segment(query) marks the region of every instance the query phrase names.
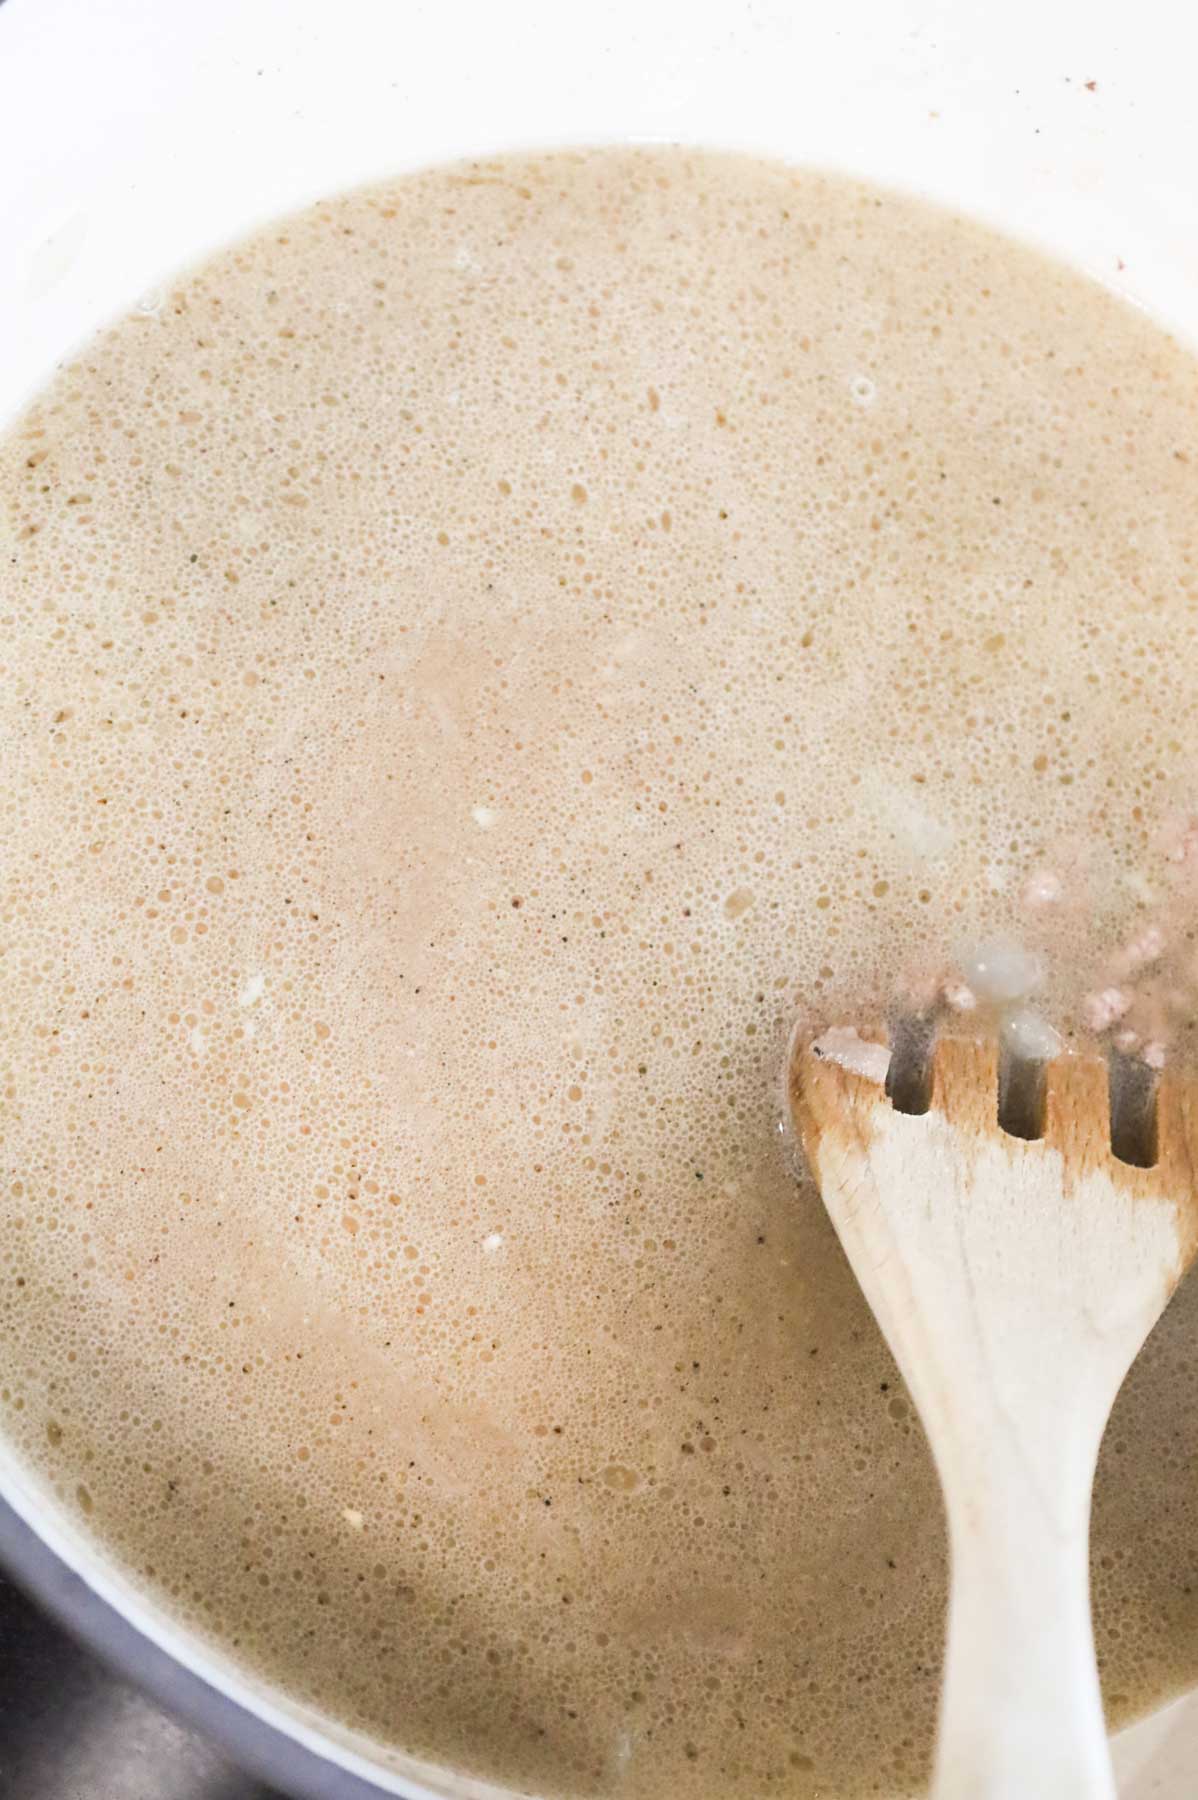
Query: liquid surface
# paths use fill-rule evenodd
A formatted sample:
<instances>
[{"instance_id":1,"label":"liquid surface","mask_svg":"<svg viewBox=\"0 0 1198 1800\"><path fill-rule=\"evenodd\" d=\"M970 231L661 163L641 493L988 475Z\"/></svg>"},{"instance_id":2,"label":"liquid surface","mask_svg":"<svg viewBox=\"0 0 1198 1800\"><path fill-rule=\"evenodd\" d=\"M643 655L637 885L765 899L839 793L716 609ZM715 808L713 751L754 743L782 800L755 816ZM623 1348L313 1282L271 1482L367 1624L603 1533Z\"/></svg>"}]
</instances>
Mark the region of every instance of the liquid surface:
<instances>
[{"instance_id":1,"label":"liquid surface","mask_svg":"<svg viewBox=\"0 0 1198 1800\"><path fill-rule=\"evenodd\" d=\"M552 1795L906 1795L924 1783L939 1671L945 1551L934 1477L907 1399L810 1186L797 1181L777 1129L779 1068L792 1024L877 1016L903 984L933 990L968 945L1008 932L1047 957L1041 1014L1075 1038L1146 929L1168 946L1138 960L1137 1026L1185 1056L1194 872L1197 366L1159 330L1083 280L966 222L855 184L715 155L615 151L460 167L330 202L221 256L80 354L1 446L4 776L0 1419L63 1503L184 1620L333 1716L415 1753ZM1116 1722L1198 1677L1193 1284L1181 1291L1121 1397L1100 1468L1093 1553L1104 1686Z\"/></svg>"}]
</instances>

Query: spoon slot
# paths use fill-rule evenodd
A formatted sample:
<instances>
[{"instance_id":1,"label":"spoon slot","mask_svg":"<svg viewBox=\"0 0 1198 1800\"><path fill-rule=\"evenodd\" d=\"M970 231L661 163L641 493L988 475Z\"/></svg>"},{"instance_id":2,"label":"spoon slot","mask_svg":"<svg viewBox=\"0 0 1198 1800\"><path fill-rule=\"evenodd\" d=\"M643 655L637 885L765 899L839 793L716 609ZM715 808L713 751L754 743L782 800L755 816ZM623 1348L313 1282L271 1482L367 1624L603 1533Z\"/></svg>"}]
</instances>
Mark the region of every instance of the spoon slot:
<instances>
[{"instance_id":1,"label":"spoon slot","mask_svg":"<svg viewBox=\"0 0 1198 1800\"><path fill-rule=\"evenodd\" d=\"M886 1093L896 1111L912 1115L924 1115L929 1109L932 1092L932 1058L934 1027L929 1017L917 1015L901 1015L891 1024L891 1053L885 1086Z\"/></svg>"},{"instance_id":2,"label":"spoon slot","mask_svg":"<svg viewBox=\"0 0 1198 1800\"><path fill-rule=\"evenodd\" d=\"M1027 1141L1035 1141L1044 1137L1046 1110L1046 1065L1044 1061L1021 1054L1004 1047L1000 1055L998 1085L998 1124L1007 1135Z\"/></svg>"},{"instance_id":3,"label":"spoon slot","mask_svg":"<svg viewBox=\"0 0 1198 1800\"><path fill-rule=\"evenodd\" d=\"M1137 1059L1116 1053L1111 1056L1108 1067L1112 1153L1117 1160L1134 1167L1153 1168L1159 1157L1156 1072Z\"/></svg>"}]
</instances>

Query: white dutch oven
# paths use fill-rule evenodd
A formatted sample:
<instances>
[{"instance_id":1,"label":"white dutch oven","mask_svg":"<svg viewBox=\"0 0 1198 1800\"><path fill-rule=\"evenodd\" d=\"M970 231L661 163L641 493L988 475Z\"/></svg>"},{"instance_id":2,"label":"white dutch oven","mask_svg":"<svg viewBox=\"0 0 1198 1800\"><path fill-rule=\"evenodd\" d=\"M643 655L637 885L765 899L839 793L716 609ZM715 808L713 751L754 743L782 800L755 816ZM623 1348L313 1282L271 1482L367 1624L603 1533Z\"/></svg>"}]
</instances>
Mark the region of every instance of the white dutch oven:
<instances>
[{"instance_id":1,"label":"white dutch oven","mask_svg":"<svg viewBox=\"0 0 1198 1800\"><path fill-rule=\"evenodd\" d=\"M960 0L608 0L574 8L554 0L212 0L196 6L131 0L0 0L0 419L7 419L65 354L110 316L151 295L165 276L268 217L363 180L480 151L641 139L731 147L860 173L943 200L1046 246L1198 341L1198 150L1193 123L1198 14L1153 0L1131 7L1104 0L1011 0L991 10ZM342 1800L378 1794L496 1797L499 1791L385 1752L295 1705L185 1635L55 1510L0 1445L0 1552L17 1575L104 1654L286 1791ZM1191 1800L1198 1787L1198 1690L1122 1734L1115 1746L1125 1800Z\"/></svg>"}]
</instances>

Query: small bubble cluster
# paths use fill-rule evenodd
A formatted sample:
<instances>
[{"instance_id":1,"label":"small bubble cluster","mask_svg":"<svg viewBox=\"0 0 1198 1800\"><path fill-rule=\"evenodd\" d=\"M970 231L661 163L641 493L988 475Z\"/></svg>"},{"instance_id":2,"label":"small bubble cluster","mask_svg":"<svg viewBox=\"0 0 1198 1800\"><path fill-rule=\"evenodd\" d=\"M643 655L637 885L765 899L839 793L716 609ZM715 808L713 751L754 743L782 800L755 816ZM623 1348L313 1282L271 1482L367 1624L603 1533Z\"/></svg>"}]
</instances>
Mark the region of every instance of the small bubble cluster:
<instances>
[{"instance_id":1,"label":"small bubble cluster","mask_svg":"<svg viewBox=\"0 0 1198 1800\"><path fill-rule=\"evenodd\" d=\"M923 1790L939 1679L945 1567L937 1487L912 1409L811 1188L797 1180L776 1127L783 1048L794 1024L877 1016L904 983L934 992L977 944L1018 940L1046 973L1036 1004L1068 1040L1092 1031L1087 995L1134 988L1117 1027L1156 1033L1144 983L1194 981L1198 385L1190 356L1094 285L966 222L855 183L712 154L616 150L462 165L327 202L213 259L89 345L0 443L1 960L0 1424L44 1484L179 1621L395 1757L408 1753L547 1795L894 1796ZM1198 1678L1198 1431L1191 1287L1180 1294L1118 1405L1099 1475L1093 1563L1104 1682L1119 1719ZM1179 1055L1190 1013L1160 1001Z\"/></svg>"}]
</instances>

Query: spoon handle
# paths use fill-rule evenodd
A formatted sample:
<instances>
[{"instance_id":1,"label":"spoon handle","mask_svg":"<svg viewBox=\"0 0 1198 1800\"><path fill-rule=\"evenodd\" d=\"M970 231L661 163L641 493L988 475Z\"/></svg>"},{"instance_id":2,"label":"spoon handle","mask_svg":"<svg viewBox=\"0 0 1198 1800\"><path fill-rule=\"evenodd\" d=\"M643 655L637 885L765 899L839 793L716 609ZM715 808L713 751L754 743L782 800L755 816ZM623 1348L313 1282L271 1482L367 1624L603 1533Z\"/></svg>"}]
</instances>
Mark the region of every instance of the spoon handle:
<instances>
[{"instance_id":1,"label":"spoon handle","mask_svg":"<svg viewBox=\"0 0 1198 1800\"><path fill-rule=\"evenodd\" d=\"M958 1495L948 1494L953 1579L932 1800L1115 1800L1115 1787L1095 1662L1089 1595L1088 1544L1089 1476L1071 1508L1057 1494L1047 1509L1021 1469L1006 1482L991 1465L985 1489L966 1486Z\"/></svg>"}]
</instances>

